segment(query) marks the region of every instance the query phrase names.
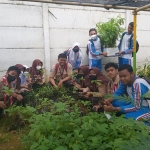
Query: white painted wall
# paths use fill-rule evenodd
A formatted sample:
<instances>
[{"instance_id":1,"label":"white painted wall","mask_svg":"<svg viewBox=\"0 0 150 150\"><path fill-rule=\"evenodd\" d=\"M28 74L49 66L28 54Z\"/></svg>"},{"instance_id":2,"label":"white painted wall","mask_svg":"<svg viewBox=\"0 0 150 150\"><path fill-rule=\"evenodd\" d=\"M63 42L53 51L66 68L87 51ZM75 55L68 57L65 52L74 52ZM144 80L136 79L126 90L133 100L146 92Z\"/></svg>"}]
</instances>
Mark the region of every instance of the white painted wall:
<instances>
[{"instance_id":1,"label":"white painted wall","mask_svg":"<svg viewBox=\"0 0 150 150\"><path fill-rule=\"evenodd\" d=\"M38 58L42 60L46 69L46 76L48 80L50 67L56 63L58 54L62 52L72 46L74 42L78 42L81 44L81 48L83 55L83 64L87 64L86 45L89 38L88 34L88 30L93 27L100 21L107 21L108 18L114 17L120 14L122 17L126 18L126 21L124 27L128 25L129 22L133 20L132 16L131 11L119 10L108 10L100 8L77 6L62 5L48 4L25 2L17 2L6 0L0 0L0 77L5 74L8 67L17 63L25 64L31 66L33 60ZM137 37L140 44L140 50L137 55L137 60L138 64L142 65L146 57L150 55L150 51L148 51L150 47L149 41L150 33L150 12L140 12L137 19L138 23L137 30L138 28ZM116 61L116 58L104 58L103 61L104 64L110 61Z\"/></svg>"}]
</instances>

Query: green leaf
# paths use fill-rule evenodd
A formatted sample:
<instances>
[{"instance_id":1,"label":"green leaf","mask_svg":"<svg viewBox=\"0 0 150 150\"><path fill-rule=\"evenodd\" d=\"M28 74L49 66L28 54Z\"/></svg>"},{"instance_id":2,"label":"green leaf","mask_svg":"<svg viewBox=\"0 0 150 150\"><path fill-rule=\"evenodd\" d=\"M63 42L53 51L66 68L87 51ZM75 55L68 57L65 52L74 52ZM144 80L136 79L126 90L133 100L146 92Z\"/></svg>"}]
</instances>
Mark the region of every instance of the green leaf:
<instances>
[{"instance_id":1,"label":"green leaf","mask_svg":"<svg viewBox=\"0 0 150 150\"><path fill-rule=\"evenodd\" d=\"M30 146L30 150L34 150L40 145L37 143L33 143L31 147Z\"/></svg>"},{"instance_id":2,"label":"green leaf","mask_svg":"<svg viewBox=\"0 0 150 150\"><path fill-rule=\"evenodd\" d=\"M65 147L61 146L55 149L53 150L67 150L67 148Z\"/></svg>"},{"instance_id":3,"label":"green leaf","mask_svg":"<svg viewBox=\"0 0 150 150\"><path fill-rule=\"evenodd\" d=\"M74 143L72 147L73 149L74 150L80 150L79 147L79 145L75 144Z\"/></svg>"}]
</instances>

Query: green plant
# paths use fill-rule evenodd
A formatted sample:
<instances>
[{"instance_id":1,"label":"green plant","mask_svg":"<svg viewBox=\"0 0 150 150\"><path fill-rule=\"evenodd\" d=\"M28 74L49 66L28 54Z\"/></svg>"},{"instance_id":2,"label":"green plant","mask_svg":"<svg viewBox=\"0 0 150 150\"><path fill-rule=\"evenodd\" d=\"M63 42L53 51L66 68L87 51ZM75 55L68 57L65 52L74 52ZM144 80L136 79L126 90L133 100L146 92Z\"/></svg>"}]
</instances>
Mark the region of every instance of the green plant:
<instances>
[{"instance_id":1,"label":"green plant","mask_svg":"<svg viewBox=\"0 0 150 150\"><path fill-rule=\"evenodd\" d=\"M91 83L96 83L99 87L101 84L101 80L92 80Z\"/></svg>"},{"instance_id":2,"label":"green plant","mask_svg":"<svg viewBox=\"0 0 150 150\"><path fill-rule=\"evenodd\" d=\"M0 134L0 143L4 143L9 141L8 133L4 134Z\"/></svg>"},{"instance_id":3,"label":"green plant","mask_svg":"<svg viewBox=\"0 0 150 150\"><path fill-rule=\"evenodd\" d=\"M7 112L7 121L6 121L9 126L10 129L8 130L14 130L19 129L23 127L28 125L29 123L28 119L35 113L36 113L36 109L32 107L28 106L25 107L12 105L12 107L11 105L8 109L4 110Z\"/></svg>"},{"instance_id":4,"label":"green plant","mask_svg":"<svg viewBox=\"0 0 150 150\"><path fill-rule=\"evenodd\" d=\"M27 146L26 149L35 150L42 150L40 149L49 150L93 150L97 149L106 150L121 150L138 149L150 146L148 141L150 140L149 133L149 127L145 126L143 123L137 122L131 119L127 120L122 117L118 118L114 116L109 120L103 115L105 114L89 113L88 115L80 117L80 114L75 104L73 107L73 111L69 113L66 111L68 108L65 104L61 103L54 104L55 108L50 111L52 112L47 112L43 114L35 115L32 117L31 122L29 133L25 136L23 140L24 146Z\"/></svg>"},{"instance_id":5,"label":"green plant","mask_svg":"<svg viewBox=\"0 0 150 150\"><path fill-rule=\"evenodd\" d=\"M5 86L4 87L3 93L4 92L5 92L7 96L11 96L14 91L14 89L9 89L9 87Z\"/></svg>"},{"instance_id":6,"label":"green plant","mask_svg":"<svg viewBox=\"0 0 150 150\"><path fill-rule=\"evenodd\" d=\"M101 39L102 44L105 48L110 47L116 47L116 42L121 35L122 32L124 32L124 29L120 26L124 24L124 19L120 17L122 16L117 16L116 18L112 18L107 22L104 23L102 22L97 23L96 26Z\"/></svg>"},{"instance_id":7,"label":"green plant","mask_svg":"<svg viewBox=\"0 0 150 150\"><path fill-rule=\"evenodd\" d=\"M137 69L137 75L140 76L145 76L149 78L150 78L150 63L149 58L148 56L145 60L144 68L142 64L142 66L138 66Z\"/></svg>"}]
</instances>

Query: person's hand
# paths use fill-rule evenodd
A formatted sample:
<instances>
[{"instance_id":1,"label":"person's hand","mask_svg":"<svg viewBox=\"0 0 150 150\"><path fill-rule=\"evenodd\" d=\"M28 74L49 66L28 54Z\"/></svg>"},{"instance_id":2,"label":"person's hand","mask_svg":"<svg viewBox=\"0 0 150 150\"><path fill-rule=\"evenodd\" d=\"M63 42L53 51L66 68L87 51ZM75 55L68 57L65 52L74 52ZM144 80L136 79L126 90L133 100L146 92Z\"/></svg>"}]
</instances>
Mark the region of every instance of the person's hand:
<instances>
[{"instance_id":1,"label":"person's hand","mask_svg":"<svg viewBox=\"0 0 150 150\"><path fill-rule=\"evenodd\" d=\"M62 88L63 83L61 80L58 84L59 89L61 86Z\"/></svg>"},{"instance_id":2,"label":"person's hand","mask_svg":"<svg viewBox=\"0 0 150 150\"><path fill-rule=\"evenodd\" d=\"M39 75L37 75L36 80L42 79L41 78L41 76Z\"/></svg>"},{"instance_id":3,"label":"person's hand","mask_svg":"<svg viewBox=\"0 0 150 150\"><path fill-rule=\"evenodd\" d=\"M94 105L93 108L94 109L97 111L99 111L97 110L103 106L100 105Z\"/></svg>"},{"instance_id":4,"label":"person's hand","mask_svg":"<svg viewBox=\"0 0 150 150\"><path fill-rule=\"evenodd\" d=\"M107 99L105 99L103 103L106 105L109 105L111 102L109 98Z\"/></svg>"},{"instance_id":5,"label":"person's hand","mask_svg":"<svg viewBox=\"0 0 150 150\"><path fill-rule=\"evenodd\" d=\"M118 56L122 55L122 52L120 52L119 51Z\"/></svg>"},{"instance_id":6,"label":"person's hand","mask_svg":"<svg viewBox=\"0 0 150 150\"><path fill-rule=\"evenodd\" d=\"M23 96L19 94L17 96L17 100L20 101L23 99Z\"/></svg>"},{"instance_id":7,"label":"person's hand","mask_svg":"<svg viewBox=\"0 0 150 150\"><path fill-rule=\"evenodd\" d=\"M0 108L5 109L7 107L4 103L4 101L0 101Z\"/></svg>"},{"instance_id":8,"label":"person's hand","mask_svg":"<svg viewBox=\"0 0 150 150\"><path fill-rule=\"evenodd\" d=\"M83 96L86 98L88 98L94 94L91 92L87 92L86 95Z\"/></svg>"},{"instance_id":9,"label":"person's hand","mask_svg":"<svg viewBox=\"0 0 150 150\"><path fill-rule=\"evenodd\" d=\"M78 84L73 85L78 89L80 89L78 90L82 89L80 85Z\"/></svg>"},{"instance_id":10,"label":"person's hand","mask_svg":"<svg viewBox=\"0 0 150 150\"><path fill-rule=\"evenodd\" d=\"M107 57L107 53L105 52L103 52L102 55L106 57Z\"/></svg>"},{"instance_id":11,"label":"person's hand","mask_svg":"<svg viewBox=\"0 0 150 150\"><path fill-rule=\"evenodd\" d=\"M55 89L58 89L58 86L56 85L54 85Z\"/></svg>"},{"instance_id":12,"label":"person's hand","mask_svg":"<svg viewBox=\"0 0 150 150\"><path fill-rule=\"evenodd\" d=\"M68 53L69 51L69 49L64 52Z\"/></svg>"},{"instance_id":13,"label":"person's hand","mask_svg":"<svg viewBox=\"0 0 150 150\"><path fill-rule=\"evenodd\" d=\"M114 112L116 110L115 107L113 107L111 103L107 103L107 105L102 106L104 107L104 111L109 112Z\"/></svg>"}]
</instances>

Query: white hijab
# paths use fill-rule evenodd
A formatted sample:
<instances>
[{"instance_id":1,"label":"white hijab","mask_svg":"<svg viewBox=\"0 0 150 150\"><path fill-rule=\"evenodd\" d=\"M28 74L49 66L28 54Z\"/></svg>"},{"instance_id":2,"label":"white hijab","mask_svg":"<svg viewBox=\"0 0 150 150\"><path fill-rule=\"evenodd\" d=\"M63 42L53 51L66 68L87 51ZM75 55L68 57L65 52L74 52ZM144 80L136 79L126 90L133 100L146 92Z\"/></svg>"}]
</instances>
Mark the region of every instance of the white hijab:
<instances>
[{"instance_id":1,"label":"white hijab","mask_svg":"<svg viewBox=\"0 0 150 150\"><path fill-rule=\"evenodd\" d=\"M81 61L80 67L82 63L82 55L80 47L80 44L76 42L75 44L74 42L74 46L73 44L72 48L69 49L69 52L68 61L72 66L74 69L76 66L76 61ZM78 46L79 50L79 52L75 53L73 50L75 46Z\"/></svg>"}]
</instances>

